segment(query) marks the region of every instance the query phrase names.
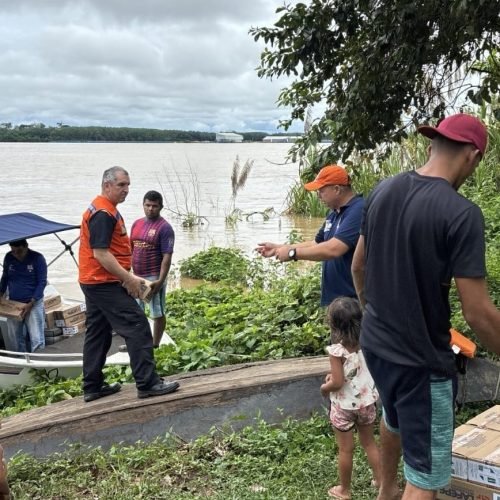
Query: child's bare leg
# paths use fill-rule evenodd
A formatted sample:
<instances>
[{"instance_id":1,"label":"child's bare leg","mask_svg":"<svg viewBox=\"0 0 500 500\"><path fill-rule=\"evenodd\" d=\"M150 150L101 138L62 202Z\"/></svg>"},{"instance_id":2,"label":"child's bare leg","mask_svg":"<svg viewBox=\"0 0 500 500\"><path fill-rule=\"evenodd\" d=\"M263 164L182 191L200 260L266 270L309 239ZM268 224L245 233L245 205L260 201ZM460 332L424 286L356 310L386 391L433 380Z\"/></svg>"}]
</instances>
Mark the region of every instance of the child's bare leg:
<instances>
[{"instance_id":1,"label":"child's bare leg","mask_svg":"<svg viewBox=\"0 0 500 500\"><path fill-rule=\"evenodd\" d=\"M380 485L380 453L374 438L374 424L370 424L368 425L361 425L357 426L360 443L365 451L368 461L373 473L374 485L378 488Z\"/></svg>"},{"instance_id":2,"label":"child's bare leg","mask_svg":"<svg viewBox=\"0 0 500 500\"><path fill-rule=\"evenodd\" d=\"M354 439L353 430L347 431L345 432L335 429L335 434L339 451L338 462L340 485L332 488L337 496L341 498L349 499L351 495L350 492L352 475L353 463Z\"/></svg>"}]
</instances>

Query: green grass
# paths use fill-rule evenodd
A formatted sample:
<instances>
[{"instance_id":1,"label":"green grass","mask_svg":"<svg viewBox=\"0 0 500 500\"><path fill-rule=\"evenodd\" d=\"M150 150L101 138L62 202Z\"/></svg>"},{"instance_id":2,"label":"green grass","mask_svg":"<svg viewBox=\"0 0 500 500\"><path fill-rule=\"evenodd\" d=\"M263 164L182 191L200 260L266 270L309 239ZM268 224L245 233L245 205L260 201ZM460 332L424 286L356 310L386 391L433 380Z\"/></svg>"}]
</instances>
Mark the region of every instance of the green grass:
<instances>
[{"instance_id":1,"label":"green grass","mask_svg":"<svg viewBox=\"0 0 500 500\"><path fill-rule=\"evenodd\" d=\"M326 490L338 482L337 463L337 447L326 413L301 421L287 419L280 425L270 425L257 418L255 424L235 433L230 427L214 430L190 443L183 442L170 434L149 444L140 443L130 446L117 444L107 451L74 445L67 453L48 456L43 459L36 459L24 454L17 455L9 462L9 481L16 500L66 500L87 498L111 500L140 499L193 499L210 498L216 500L272 499L277 500L313 500L327 498ZM374 500L376 493L371 486L371 473L362 449L358 444L355 455L352 490L355 500ZM487 409L491 404L466 405L459 413L457 419L458 425Z\"/></svg>"}]
</instances>

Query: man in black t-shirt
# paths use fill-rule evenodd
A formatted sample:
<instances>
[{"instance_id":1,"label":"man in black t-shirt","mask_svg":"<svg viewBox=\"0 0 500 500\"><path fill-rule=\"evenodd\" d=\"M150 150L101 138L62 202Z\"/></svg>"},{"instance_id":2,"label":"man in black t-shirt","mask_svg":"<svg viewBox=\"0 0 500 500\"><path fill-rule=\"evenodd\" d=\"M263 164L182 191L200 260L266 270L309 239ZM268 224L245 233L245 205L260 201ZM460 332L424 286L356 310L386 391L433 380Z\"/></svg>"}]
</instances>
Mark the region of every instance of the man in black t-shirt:
<instances>
[{"instance_id":1,"label":"man in black t-shirt","mask_svg":"<svg viewBox=\"0 0 500 500\"><path fill-rule=\"evenodd\" d=\"M365 309L362 327L361 344L367 363L381 396L384 412L381 429L382 476L378 500L398 499L397 470L401 448L403 452L406 486L403 499L433 499L437 489L449 483L451 471L451 446L453 435L453 407L456 385L454 358L450 346L450 308L448 298L452 277L457 287L465 319L486 347L500 353L500 314L489 298L486 285L484 226L481 210L456 191L474 171L484 154L487 143L487 128L477 119L467 114L457 114L444 119L437 128L426 126L419 128L419 132L432 139L427 163L418 170L404 173L381 182L368 198L363 215L360 238L354 255L352 271L357 293Z\"/></svg>"}]
</instances>

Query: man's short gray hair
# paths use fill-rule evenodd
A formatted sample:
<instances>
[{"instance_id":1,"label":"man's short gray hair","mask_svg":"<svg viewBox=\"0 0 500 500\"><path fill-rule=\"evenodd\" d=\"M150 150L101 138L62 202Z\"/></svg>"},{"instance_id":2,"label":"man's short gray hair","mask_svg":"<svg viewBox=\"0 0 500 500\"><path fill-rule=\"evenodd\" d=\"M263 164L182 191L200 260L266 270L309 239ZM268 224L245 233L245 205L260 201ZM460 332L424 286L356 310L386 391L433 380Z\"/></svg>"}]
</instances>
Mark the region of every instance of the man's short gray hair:
<instances>
[{"instance_id":1,"label":"man's short gray hair","mask_svg":"<svg viewBox=\"0 0 500 500\"><path fill-rule=\"evenodd\" d=\"M104 171L102 179L102 185L103 187L106 182L114 182L116 181L117 173L122 173L128 176L129 175L127 171L122 167L118 166L114 166Z\"/></svg>"}]
</instances>

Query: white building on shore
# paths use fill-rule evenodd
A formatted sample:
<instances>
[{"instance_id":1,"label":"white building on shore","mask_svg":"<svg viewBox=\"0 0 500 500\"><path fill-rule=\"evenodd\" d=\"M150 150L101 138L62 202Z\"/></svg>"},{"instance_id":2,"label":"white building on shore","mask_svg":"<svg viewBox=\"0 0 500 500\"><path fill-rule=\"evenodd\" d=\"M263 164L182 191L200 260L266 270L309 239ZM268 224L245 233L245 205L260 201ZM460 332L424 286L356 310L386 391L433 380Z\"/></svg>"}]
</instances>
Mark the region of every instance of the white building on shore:
<instances>
[{"instance_id":1,"label":"white building on shore","mask_svg":"<svg viewBox=\"0 0 500 500\"><path fill-rule=\"evenodd\" d=\"M239 143L243 142L243 136L239 134L227 132L219 132L221 133L216 133L216 142L224 142Z\"/></svg>"},{"instance_id":2,"label":"white building on shore","mask_svg":"<svg viewBox=\"0 0 500 500\"><path fill-rule=\"evenodd\" d=\"M300 137L301 136L267 136L262 139L262 142L271 143L293 143L297 141Z\"/></svg>"}]
</instances>

